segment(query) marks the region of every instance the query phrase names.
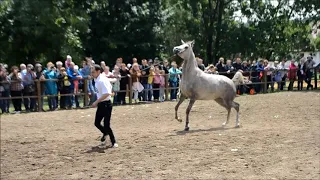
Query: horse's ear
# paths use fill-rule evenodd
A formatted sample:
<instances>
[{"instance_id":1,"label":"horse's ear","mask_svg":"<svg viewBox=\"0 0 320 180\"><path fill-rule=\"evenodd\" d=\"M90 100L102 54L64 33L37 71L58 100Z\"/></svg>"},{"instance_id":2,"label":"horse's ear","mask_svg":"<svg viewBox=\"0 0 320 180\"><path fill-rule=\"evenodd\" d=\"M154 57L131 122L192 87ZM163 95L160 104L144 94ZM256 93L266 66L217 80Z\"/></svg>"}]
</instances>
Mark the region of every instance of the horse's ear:
<instances>
[{"instance_id":1,"label":"horse's ear","mask_svg":"<svg viewBox=\"0 0 320 180\"><path fill-rule=\"evenodd\" d=\"M184 44L186 43L181 39L181 43Z\"/></svg>"},{"instance_id":2,"label":"horse's ear","mask_svg":"<svg viewBox=\"0 0 320 180\"><path fill-rule=\"evenodd\" d=\"M191 47L193 47L195 43L195 41L194 39L191 43Z\"/></svg>"}]
</instances>

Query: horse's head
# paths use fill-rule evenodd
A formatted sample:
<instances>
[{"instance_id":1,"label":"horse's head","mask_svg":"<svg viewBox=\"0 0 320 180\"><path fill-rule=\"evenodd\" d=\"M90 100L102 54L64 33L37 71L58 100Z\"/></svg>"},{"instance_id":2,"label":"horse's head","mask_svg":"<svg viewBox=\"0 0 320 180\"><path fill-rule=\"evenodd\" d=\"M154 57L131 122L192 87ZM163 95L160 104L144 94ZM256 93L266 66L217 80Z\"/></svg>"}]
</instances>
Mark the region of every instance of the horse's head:
<instances>
[{"instance_id":1,"label":"horse's head","mask_svg":"<svg viewBox=\"0 0 320 180\"><path fill-rule=\"evenodd\" d=\"M193 53L193 50L192 50L194 43L194 41L185 42L182 40L181 39L182 45L174 47L173 50L174 53L179 56L183 59L185 60L189 58L190 57L190 53Z\"/></svg>"}]
</instances>

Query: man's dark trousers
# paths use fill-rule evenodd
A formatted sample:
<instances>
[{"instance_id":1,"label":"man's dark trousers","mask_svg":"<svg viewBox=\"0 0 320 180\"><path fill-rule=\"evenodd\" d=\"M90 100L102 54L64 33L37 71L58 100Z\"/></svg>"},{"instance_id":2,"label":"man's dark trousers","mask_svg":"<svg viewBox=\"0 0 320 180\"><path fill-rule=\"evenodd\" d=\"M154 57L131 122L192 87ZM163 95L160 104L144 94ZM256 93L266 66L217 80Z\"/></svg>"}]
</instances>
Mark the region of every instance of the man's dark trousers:
<instances>
[{"instance_id":1,"label":"man's dark trousers","mask_svg":"<svg viewBox=\"0 0 320 180\"><path fill-rule=\"evenodd\" d=\"M109 101L105 101L98 103L97 108L95 120L95 126L105 135L109 135L112 145L116 143L114 135L112 130L110 126L110 120L112 112L112 104L110 100ZM104 120L104 126L101 126L101 122L103 118Z\"/></svg>"}]
</instances>

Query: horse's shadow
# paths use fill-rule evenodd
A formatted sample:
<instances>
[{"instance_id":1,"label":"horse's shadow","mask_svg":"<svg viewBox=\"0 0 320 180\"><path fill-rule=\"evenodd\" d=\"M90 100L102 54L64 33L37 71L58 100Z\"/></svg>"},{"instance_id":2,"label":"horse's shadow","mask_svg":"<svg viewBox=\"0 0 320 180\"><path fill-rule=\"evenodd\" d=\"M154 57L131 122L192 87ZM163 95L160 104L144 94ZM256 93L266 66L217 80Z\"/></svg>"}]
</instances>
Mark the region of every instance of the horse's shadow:
<instances>
[{"instance_id":1,"label":"horse's shadow","mask_svg":"<svg viewBox=\"0 0 320 180\"><path fill-rule=\"evenodd\" d=\"M105 150L109 149L111 147L102 147L98 146L94 146L92 147L91 148L91 149L86 151L85 153L105 153Z\"/></svg>"},{"instance_id":2,"label":"horse's shadow","mask_svg":"<svg viewBox=\"0 0 320 180\"><path fill-rule=\"evenodd\" d=\"M178 131L177 130L175 135L167 135L169 136L173 136L182 135L195 133L202 132L208 132L219 131L223 131L233 129L239 129L235 127L225 128L227 127L214 127L216 128L202 129L198 129L186 131L184 130Z\"/></svg>"}]
</instances>

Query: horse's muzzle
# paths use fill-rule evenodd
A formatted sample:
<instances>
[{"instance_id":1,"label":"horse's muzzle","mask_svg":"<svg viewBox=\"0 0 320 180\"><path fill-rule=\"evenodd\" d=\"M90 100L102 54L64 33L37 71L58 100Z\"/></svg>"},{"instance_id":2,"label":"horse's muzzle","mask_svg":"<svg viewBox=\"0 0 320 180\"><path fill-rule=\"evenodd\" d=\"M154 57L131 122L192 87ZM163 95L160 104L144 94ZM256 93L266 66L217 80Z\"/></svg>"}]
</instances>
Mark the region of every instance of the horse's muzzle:
<instances>
[{"instance_id":1,"label":"horse's muzzle","mask_svg":"<svg viewBox=\"0 0 320 180\"><path fill-rule=\"evenodd\" d=\"M173 51L174 54L178 54L180 51L180 49L176 48L174 48Z\"/></svg>"}]
</instances>

